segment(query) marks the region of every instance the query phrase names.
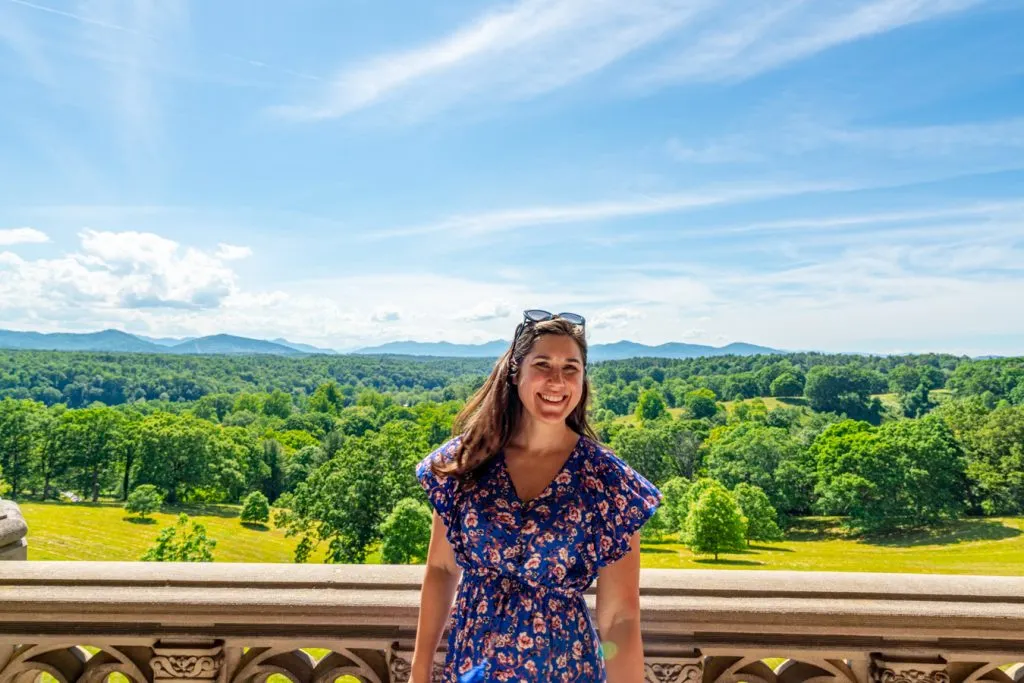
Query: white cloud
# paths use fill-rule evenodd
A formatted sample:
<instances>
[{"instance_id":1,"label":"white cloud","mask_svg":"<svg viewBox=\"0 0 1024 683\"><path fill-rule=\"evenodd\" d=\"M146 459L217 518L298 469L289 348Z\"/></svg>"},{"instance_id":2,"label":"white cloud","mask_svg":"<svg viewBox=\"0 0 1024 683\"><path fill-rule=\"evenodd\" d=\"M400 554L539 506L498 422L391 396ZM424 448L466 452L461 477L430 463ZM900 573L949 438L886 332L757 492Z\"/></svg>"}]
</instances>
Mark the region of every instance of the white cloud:
<instances>
[{"instance_id":1,"label":"white cloud","mask_svg":"<svg viewBox=\"0 0 1024 683\"><path fill-rule=\"evenodd\" d=\"M244 246L239 246L223 243L218 245L217 257L223 260L238 260L247 258L253 254L251 248Z\"/></svg>"},{"instance_id":2,"label":"white cloud","mask_svg":"<svg viewBox=\"0 0 1024 683\"><path fill-rule=\"evenodd\" d=\"M80 250L57 258L32 260L8 257L4 263L8 266L0 275L0 308L30 306L41 315L61 315L70 308L93 306L104 310L142 308L217 309L237 288L235 274L215 255L193 248L185 248L173 241L150 233L85 230L80 235Z\"/></svg>"},{"instance_id":3,"label":"white cloud","mask_svg":"<svg viewBox=\"0 0 1024 683\"><path fill-rule=\"evenodd\" d=\"M501 301L492 301L479 304L467 311L457 316L457 320L468 322L480 322L508 318L512 312L512 308L508 303Z\"/></svg>"},{"instance_id":4,"label":"white cloud","mask_svg":"<svg viewBox=\"0 0 1024 683\"><path fill-rule=\"evenodd\" d=\"M376 323L391 323L399 321L401 319L401 315L399 311L387 309L379 309L369 318Z\"/></svg>"},{"instance_id":5,"label":"white cloud","mask_svg":"<svg viewBox=\"0 0 1024 683\"><path fill-rule=\"evenodd\" d=\"M18 244L33 243L45 243L50 241L49 236L42 232L36 229L28 227L5 229L0 229L0 246L6 246Z\"/></svg>"}]
</instances>

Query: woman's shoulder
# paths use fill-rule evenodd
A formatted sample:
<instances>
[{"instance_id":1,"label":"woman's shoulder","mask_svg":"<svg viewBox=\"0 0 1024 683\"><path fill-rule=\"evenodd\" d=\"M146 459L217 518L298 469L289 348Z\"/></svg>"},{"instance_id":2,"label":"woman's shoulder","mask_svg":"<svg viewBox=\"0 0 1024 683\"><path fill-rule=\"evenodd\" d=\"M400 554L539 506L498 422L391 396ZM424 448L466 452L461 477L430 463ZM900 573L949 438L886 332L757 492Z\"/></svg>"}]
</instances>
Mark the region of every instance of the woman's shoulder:
<instances>
[{"instance_id":1,"label":"woman's shoulder","mask_svg":"<svg viewBox=\"0 0 1024 683\"><path fill-rule=\"evenodd\" d=\"M619 456L608 446L588 437L583 437L583 446L586 450L586 457L582 459L580 472L584 486L594 492L601 494L617 494L625 490L635 494L660 498L660 491L640 473Z\"/></svg>"},{"instance_id":2,"label":"woman's shoulder","mask_svg":"<svg viewBox=\"0 0 1024 683\"><path fill-rule=\"evenodd\" d=\"M439 446L418 463L416 469L417 476L421 478L429 472L435 462L446 464L454 461L457 455L458 449L462 440L462 436L457 436L450 439Z\"/></svg>"},{"instance_id":3,"label":"woman's shoulder","mask_svg":"<svg viewBox=\"0 0 1024 683\"><path fill-rule=\"evenodd\" d=\"M601 478L614 477L620 476L626 470L633 469L608 446L585 435L581 441L586 456L582 460L581 471L589 475Z\"/></svg>"}]
</instances>

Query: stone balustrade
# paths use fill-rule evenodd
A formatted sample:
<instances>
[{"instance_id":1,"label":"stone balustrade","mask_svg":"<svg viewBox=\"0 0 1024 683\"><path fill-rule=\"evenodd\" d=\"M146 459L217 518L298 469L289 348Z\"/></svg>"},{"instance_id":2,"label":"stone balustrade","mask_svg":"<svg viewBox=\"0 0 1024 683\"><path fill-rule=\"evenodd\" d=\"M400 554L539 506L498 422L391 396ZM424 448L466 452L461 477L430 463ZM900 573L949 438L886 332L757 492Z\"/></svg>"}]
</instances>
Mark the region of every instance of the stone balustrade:
<instances>
[{"instance_id":1,"label":"stone balustrade","mask_svg":"<svg viewBox=\"0 0 1024 683\"><path fill-rule=\"evenodd\" d=\"M99 683L116 671L137 682L262 683L276 673L296 683L331 683L346 674L364 682L408 681L423 567L369 566L27 562L0 563L0 683L29 683L45 672L61 683ZM644 570L642 574L643 628L649 683L1024 683L1024 625L1024 578L729 571ZM312 648L330 651L318 659L305 652Z\"/></svg>"},{"instance_id":2,"label":"stone balustrade","mask_svg":"<svg viewBox=\"0 0 1024 683\"><path fill-rule=\"evenodd\" d=\"M13 501L0 500L0 561L9 560L27 560L27 545L26 541L27 527L18 507Z\"/></svg>"}]
</instances>

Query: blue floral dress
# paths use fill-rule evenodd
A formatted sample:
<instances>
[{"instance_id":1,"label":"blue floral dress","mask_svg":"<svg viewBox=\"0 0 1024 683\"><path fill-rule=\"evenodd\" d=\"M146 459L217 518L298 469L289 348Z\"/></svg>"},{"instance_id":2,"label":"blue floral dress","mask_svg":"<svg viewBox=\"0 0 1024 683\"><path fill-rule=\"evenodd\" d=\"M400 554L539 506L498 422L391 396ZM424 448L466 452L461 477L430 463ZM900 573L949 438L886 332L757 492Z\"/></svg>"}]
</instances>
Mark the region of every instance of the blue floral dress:
<instances>
[{"instance_id":1,"label":"blue floral dress","mask_svg":"<svg viewBox=\"0 0 1024 683\"><path fill-rule=\"evenodd\" d=\"M582 435L561 470L541 494L524 504L517 496L501 452L487 461L476 480L434 476L429 465L435 459L453 459L460 438L449 441L418 464L415 472L431 503L447 527L447 536L463 573L450 617L443 683L478 681L600 682L607 680L599 640L583 594L597 576L598 569L628 554L630 536L650 518L663 500L659 490L611 451Z\"/></svg>"}]
</instances>

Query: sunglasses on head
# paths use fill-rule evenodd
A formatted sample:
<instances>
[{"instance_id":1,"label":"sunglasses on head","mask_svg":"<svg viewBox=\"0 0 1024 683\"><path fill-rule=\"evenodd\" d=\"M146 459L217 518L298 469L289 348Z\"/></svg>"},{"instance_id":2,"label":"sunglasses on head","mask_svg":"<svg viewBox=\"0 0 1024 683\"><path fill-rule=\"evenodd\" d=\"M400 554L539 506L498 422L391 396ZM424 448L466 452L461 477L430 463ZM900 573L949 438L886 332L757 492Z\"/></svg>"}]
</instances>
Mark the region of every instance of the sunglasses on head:
<instances>
[{"instance_id":1,"label":"sunglasses on head","mask_svg":"<svg viewBox=\"0 0 1024 683\"><path fill-rule=\"evenodd\" d=\"M536 309L529 309L524 311L523 323L518 324L512 344L514 348L519 336L528 324L534 324L551 320L560 319L564 320L574 325L585 327L585 318L579 314L568 312L553 314L547 311Z\"/></svg>"}]
</instances>

